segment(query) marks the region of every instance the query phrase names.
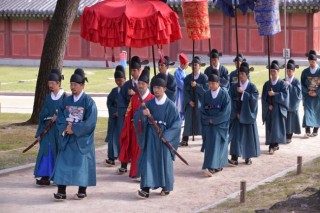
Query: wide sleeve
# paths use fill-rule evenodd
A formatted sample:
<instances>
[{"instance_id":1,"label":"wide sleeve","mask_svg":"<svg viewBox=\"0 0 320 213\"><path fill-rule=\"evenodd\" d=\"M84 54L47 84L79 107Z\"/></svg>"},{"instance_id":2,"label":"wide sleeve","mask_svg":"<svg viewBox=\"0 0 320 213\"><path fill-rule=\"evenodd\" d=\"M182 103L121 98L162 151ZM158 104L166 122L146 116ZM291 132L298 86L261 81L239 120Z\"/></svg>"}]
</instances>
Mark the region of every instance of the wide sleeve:
<instances>
[{"instance_id":1,"label":"wide sleeve","mask_svg":"<svg viewBox=\"0 0 320 213\"><path fill-rule=\"evenodd\" d=\"M280 84L279 87L280 87L278 93L277 91L274 97L273 95L273 101L278 104L288 109L289 104L289 100L288 89L287 85L281 80L279 84Z\"/></svg>"},{"instance_id":2,"label":"wide sleeve","mask_svg":"<svg viewBox=\"0 0 320 213\"><path fill-rule=\"evenodd\" d=\"M201 75L201 80L200 82L196 84L195 90L196 94L200 97L203 97L204 93L209 89L208 84L208 77L205 75Z\"/></svg>"},{"instance_id":3,"label":"wide sleeve","mask_svg":"<svg viewBox=\"0 0 320 213\"><path fill-rule=\"evenodd\" d=\"M170 100L171 100L175 102L176 97L176 93L177 87L176 81L174 77L172 75L168 74L168 79L166 89L166 94Z\"/></svg>"},{"instance_id":4,"label":"wide sleeve","mask_svg":"<svg viewBox=\"0 0 320 213\"><path fill-rule=\"evenodd\" d=\"M227 88L228 90L230 86L229 83L229 78L228 71L225 67L221 65L221 67L219 71L220 73L220 84L221 86Z\"/></svg>"},{"instance_id":5,"label":"wide sleeve","mask_svg":"<svg viewBox=\"0 0 320 213\"><path fill-rule=\"evenodd\" d=\"M142 111L144 107L140 107L134 114L134 118L133 116L134 122L134 127L136 132L138 144L141 150L144 150L147 140L147 125L148 123L147 116L143 115Z\"/></svg>"},{"instance_id":6,"label":"wide sleeve","mask_svg":"<svg viewBox=\"0 0 320 213\"><path fill-rule=\"evenodd\" d=\"M184 84L184 79L182 74L179 70L179 67L174 73L175 81L176 79L177 88L180 88L178 89L183 90Z\"/></svg>"},{"instance_id":7,"label":"wide sleeve","mask_svg":"<svg viewBox=\"0 0 320 213\"><path fill-rule=\"evenodd\" d=\"M264 84L261 98L262 112L262 121L265 122L268 114L269 112L268 94L268 92L270 87L269 85L269 81L268 81Z\"/></svg>"},{"instance_id":8,"label":"wide sleeve","mask_svg":"<svg viewBox=\"0 0 320 213\"><path fill-rule=\"evenodd\" d=\"M190 76L189 74L184 80L183 98L183 107L184 111L186 110L187 106L188 106L190 101L192 100L191 95L191 83L190 85L191 81Z\"/></svg>"},{"instance_id":9,"label":"wide sleeve","mask_svg":"<svg viewBox=\"0 0 320 213\"><path fill-rule=\"evenodd\" d=\"M50 116L49 113L48 106L49 108L48 103L49 105L48 100L48 96L46 96L45 101L42 107L41 111L39 115L39 123L38 128L36 132L35 137L36 138L42 133L46 126L45 127L45 123L46 123L44 119L49 116Z\"/></svg>"},{"instance_id":10,"label":"wide sleeve","mask_svg":"<svg viewBox=\"0 0 320 213\"><path fill-rule=\"evenodd\" d=\"M251 84L251 91L244 91L243 95L243 99L241 104L240 123L247 124L252 124L257 121L256 120L258 109L258 100L259 94L257 89L256 86L255 86Z\"/></svg>"},{"instance_id":11,"label":"wide sleeve","mask_svg":"<svg viewBox=\"0 0 320 213\"><path fill-rule=\"evenodd\" d=\"M110 117L114 115L117 111L117 99L118 95L117 88L113 88L111 92L107 98L107 106L109 114Z\"/></svg>"}]
</instances>

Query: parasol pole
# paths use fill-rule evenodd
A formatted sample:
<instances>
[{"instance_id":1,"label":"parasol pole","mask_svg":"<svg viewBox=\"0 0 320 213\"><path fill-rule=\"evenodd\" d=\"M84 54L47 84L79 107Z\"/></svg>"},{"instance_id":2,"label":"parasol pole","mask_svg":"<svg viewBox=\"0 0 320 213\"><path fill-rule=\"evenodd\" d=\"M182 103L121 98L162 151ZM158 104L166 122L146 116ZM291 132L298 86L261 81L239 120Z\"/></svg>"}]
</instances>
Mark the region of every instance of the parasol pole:
<instances>
[{"instance_id":1,"label":"parasol pole","mask_svg":"<svg viewBox=\"0 0 320 213\"><path fill-rule=\"evenodd\" d=\"M237 6L238 8L237 0L234 0L235 10L234 9L235 13L235 22L236 38L236 57L238 56L239 52L238 36L238 28L237 13ZM237 61L236 67L238 82L238 88L240 85L239 69L239 67L238 62Z\"/></svg>"},{"instance_id":2,"label":"parasol pole","mask_svg":"<svg viewBox=\"0 0 320 213\"><path fill-rule=\"evenodd\" d=\"M195 123L195 110L196 106L195 97L195 90L192 86L191 90L192 88L192 98L191 98L195 105L192 109L192 141L194 141L194 137ZM194 81L194 56L195 42L193 38L192 42L193 40L193 44L192 61L192 81Z\"/></svg>"},{"instance_id":3,"label":"parasol pole","mask_svg":"<svg viewBox=\"0 0 320 213\"><path fill-rule=\"evenodd\" d=\"M212 57L211 54L211 40L209 37L208 41L209 51L209 61L210 59L209 64L211 66Z\"/></svg>"},{"instance_id":4,"label":"parasol pole","mask_svg":"<svg viewBox=\"0 0 320 213\"><path fill-rule=\"evenodd\" d=\"M154 76L156 76L156 67L155 58L154 47L152 44L152 52L153 62L154 72Z\"/></svg>"},{"instance_id":5,"label":"parasol pole","mask_svg":"<svg viewBox=\"0 0 320 213\"><path fill-rule=\"evenodd\" d=\"M287 76L287 25L286 20L287 16L286 11L286 0L284 0L284 44L285 52L284 50L285 60L285 79Z\"/></svg>"},{"instance_id":6,"label":"parasol pole","mask_svg":"<svg viewBox=\"0 0 320 213\"><path fill-rule=\"evenodd\" d=\"M129 47L129 55L128 53L129 61L128 59L129 63L129 80L131 80L131 66L130 68L131 62L131 47Z\"/></svg>"},{"instance_id":7,"label":"parasol pole","mask_svg":"<svg viewBox=\"0 0 320 213\"><path fill-rule=\"evenodd\" d=\"M270 56L270 37L268 34L267 39L267 46L268 62L268 72L269 76L270 90L271 91L272 89L271 76L270 77L271 73Z\"/></svg>"}]
</instances>

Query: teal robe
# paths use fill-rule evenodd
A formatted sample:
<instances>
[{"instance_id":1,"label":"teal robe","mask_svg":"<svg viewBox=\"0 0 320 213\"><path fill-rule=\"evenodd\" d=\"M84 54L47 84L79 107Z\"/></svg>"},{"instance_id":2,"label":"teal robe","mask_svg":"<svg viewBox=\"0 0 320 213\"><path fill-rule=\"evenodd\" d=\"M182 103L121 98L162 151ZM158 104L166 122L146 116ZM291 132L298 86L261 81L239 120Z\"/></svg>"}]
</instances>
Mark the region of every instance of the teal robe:
<instances>
[{"instance_id":1,"label":"teal robe","mask_svg":"<svg viewBox=\"0 0 320 213\"><path fill-rule=\"evenodd\" d=\"M51 176L53 171L55 161L57 156L58 150L58 130L55 122L50 129L42 138L39 143L40 144L38 153L34 170L35 177ZM35 137L36 138L41 134L50 122L54 114L57 114L58 109L62 102L66 94L64 94L57 100L52 100L50 92L46 97L42 108L39 117L39 125ZM45 164L46 164L52 168L39 168L39 166ZM50 156L52 155L53 159L48 159L49 153L50 151ZM45 162L41 162L44 160Z\"/></svg>"},{"instance_id":2,"label":"teal robe","mask_svg":"<svg viewBox=\"0 0 320 213\"><path fill-rule=\"evenodd\" d=\"M94 100L86 94L84 92L79 100L74 103L73 96L67 97L59 109L57 121L57 125L60 137L59 142L59 151L53 176L53 181L58 185L89 186L96 186L96 161L95 156L94 135L97 119L97 109ZM73 123L72 127L73 135L63 134L67 126L67 122Z\"/></svg>"},{"instance_id":3,"label":"teal robe","mask_svg":"<svg viewBox=\"0 0 320 213\"><path fill-rule=\"evenodd\" d=\"M275 85L272 85L272 89L276 94L275 96L271 97L267 94L270 89L270 81L265 82L261 98L262 106L262 120L265 125L266 137L266 145L270 145L272 143L286 143L286 124L287 112L289 104L289 99L288 88L283 80L279 79ZM273 109L271 112L269 109L269 104L273 104Z\"/></svg>"},{"instance_id":4,"label":"teal robe","mask_svg":"<svg viewBox=\"0 0 320 213\"><path fill-rule=\"evenodd\" d=\"M141 174L141 182L140 184L141 188L148 187L155 189L160 187L171 192L173 189L174 180L173 165L173 161L175 156L171 150L162 142L156 130L147 117L142 114L142 108L141 108L134 113L134 124L137 134L139 147L141 151L138 162L138 169ZM157 105L154 99L149 100L146 105L154 119L157 123L161 130L165 139L177 150L180 138L181 128L180 120L178 111L173 102L167 98L163 105Z\"/></svg>"},{"instance_id":5,"label":"teal robe","mask_svg":"<svg viewBox=\"0 0 320 213\"><path fill-rule=\"evenodd\" d=\"M189 136L193 135L192 129L194 128L194 135L201 135L202 133L200 110L201 108L201 103L204 93L209 89L208 84L208 79L206 75L201 73L200 72L200 76L195 81L197 84L195 88L192 88L191 85L192 78L192 74L187 75L187 76L184 80L184 87L183 94L184 98L183 107L185 119L185 123L184 127L183 136ZM189 103L192 99L195 103L195 105L196 105L194 109L191 107ZM193 109L194 111L194 117L193 114ZM194 96L193 98L193 94L194 92Z\"/></svg>"},{"instance_id":6,"label":"teal robe","mask_svg":"<svg viewBox=\"0 0 320 213\"><path fill-rule=\"evenodd\" d=\"M203 147L204 149L204 161L202 169L217 169L222 168L226 166L228 162L228 134L229 124L231 109L231 103L229 95L225 88L220 88L220 90L217 97L214 100L211 94L211 90L207 91L204 95L202 100L201 115L202 129L204 141Z\"/></svg>"},{"instance_id":7,"label":"teal robe","mask_svg":"<svg viewBox=\"0 0 320 213\"><path fill-rule=\"evenodd\" d=\"M294 77L291 83L288 87L289 95L289 103L287 115L286 124L286 133L288 134L290 133L301 134L301 129L299 115L299 105L301 101L302 98L301 85L300 81L296 78Z\"/></svg>"},{"instance_id":8,"label":"teal robe","mask_svg":"<svg viewBox=\"0 0 320 213\"><path fill-rule=\"evenodd\" d=\"M257 89L255 85L249 82L247 87L243 94L243 98L239 109L239 94L237 91L238 84L233 84L230 89L229 93L232 101L232 107L230 119L230 126L229 141L231 141L230 148L230 154L238 157L242 157L246 159L254 157L258 157L260 154L260 147L258 131L256 121L258 110L258 102L259 94ZM236 117L238 112L240 115L240 120Z\"/></svg>"},{"instance_id":9,"label":"teal robe","mask_svg":"<svg viewBox=\"0 0 320 213\"><path fill-rule=\"evenodd\" d=\"M310 71L310 67L304 70L301 75L302 97L303 95L303 105L304 111L303 122L302 126L305 127L320 127L320 115L319 117L320 111L320 93L319 84L317 88L314 88L317 94L317 96L313 97L309 96L308 92L309 92L310 81L309 81L308 77L316 77L320 78L320 68L319 66L317 70L313 75Z\"/></svg>"}]
</instances>

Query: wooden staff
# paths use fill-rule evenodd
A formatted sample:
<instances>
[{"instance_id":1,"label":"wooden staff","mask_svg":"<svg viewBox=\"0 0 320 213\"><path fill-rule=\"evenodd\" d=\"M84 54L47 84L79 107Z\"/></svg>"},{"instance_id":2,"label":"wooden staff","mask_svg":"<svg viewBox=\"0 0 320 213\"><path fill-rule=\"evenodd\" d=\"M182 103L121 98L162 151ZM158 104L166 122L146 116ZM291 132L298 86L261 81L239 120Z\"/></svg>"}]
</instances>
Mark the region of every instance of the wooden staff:
<instances>
[{"instance_id":1,"label":"wooden staff","mask_svg":"<svg viewBox=\"0 0 320 213\"><path fill-rule=\"evenodd\" d=\"M148 117L149 120L152 124L159 136L159 137L164 144L176 155L180 158L180 160L186 164L186 165L190 165L188 163L175 149L164 137L161 129L155 121L151 114ZM135 86L136 94L138 95L141 105L144 109L148 109L145 104L145 103L142 98L137 88L137 84L135 84Z\"/></svg>"},{"instance_id":2,"label":"wooden staff","mask_svg":"<svg viewBox=\"0 0 320 213\"><path fill-rule=\"evenodd\" d=\"M54 123L54 122L52 119L50 122L42 132L39 136L40 137L38 140L38 137L35 141L22 151L22 153L25 153L26 152L38 143L42 138L50 129Z\"/></svg>"}]
</instances>

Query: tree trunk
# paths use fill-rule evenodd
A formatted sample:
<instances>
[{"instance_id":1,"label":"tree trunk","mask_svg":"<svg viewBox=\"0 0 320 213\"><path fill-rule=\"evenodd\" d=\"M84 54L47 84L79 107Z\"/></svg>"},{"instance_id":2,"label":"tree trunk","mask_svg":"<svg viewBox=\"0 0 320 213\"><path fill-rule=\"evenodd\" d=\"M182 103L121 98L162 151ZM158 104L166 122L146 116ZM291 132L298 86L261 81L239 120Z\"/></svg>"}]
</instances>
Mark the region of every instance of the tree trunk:
<instances>
[{"instance_id":1,"label":"tree trunk","mask_svg":"<svg viewBox=\"0 0 320 213\"><path fill-rule=\"evenodd\" d=\"M56 68L62 69L63 65L63 61L68 40L70 31L78 10L80 0L58 0L56 6L54 13L49 25L44 44L41 59L38 75L35 93L35 97L34 101L33 110L31 117L28 122L34 124L38 123L39 116L45 97L49 93L49 89L47 85L47 78L50 73L51 69Z\"/></svg>"}]
</instances>

